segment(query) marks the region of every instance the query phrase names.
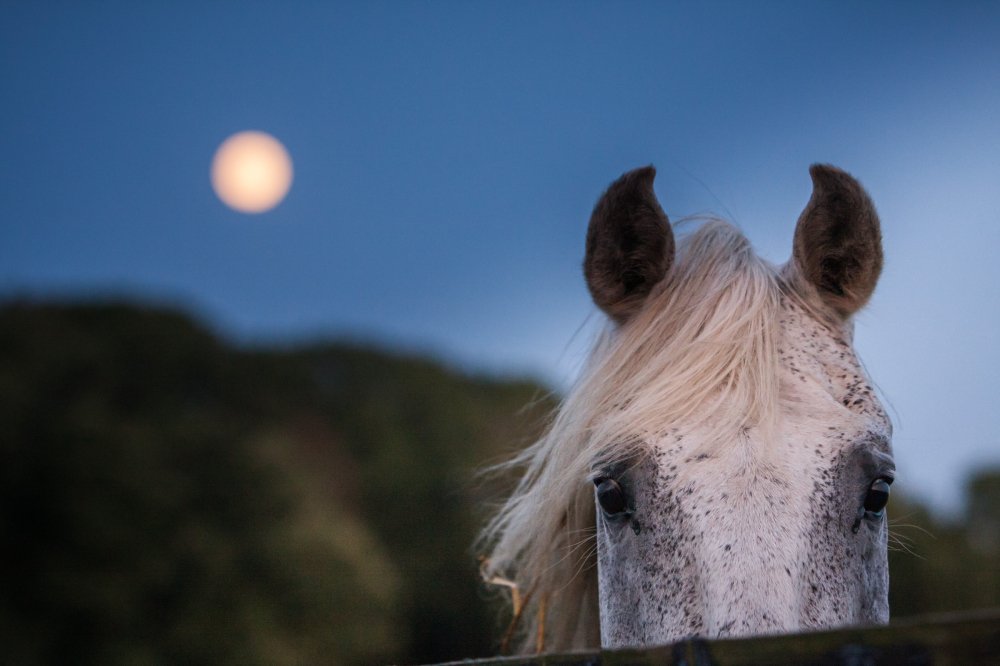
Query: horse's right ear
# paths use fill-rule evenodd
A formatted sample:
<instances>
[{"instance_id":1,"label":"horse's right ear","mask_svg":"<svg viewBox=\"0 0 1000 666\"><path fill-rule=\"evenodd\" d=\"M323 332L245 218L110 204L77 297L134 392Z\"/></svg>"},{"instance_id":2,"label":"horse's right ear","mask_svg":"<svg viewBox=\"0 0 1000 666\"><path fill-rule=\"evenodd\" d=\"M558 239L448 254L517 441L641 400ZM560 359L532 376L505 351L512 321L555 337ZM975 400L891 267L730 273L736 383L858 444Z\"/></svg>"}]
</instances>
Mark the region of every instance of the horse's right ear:
<instances>
[{"instance_id":1,"label":"horse's right ear","mask_svg":"<svg viewBox=\"0 0 1000 666\"><path fill-rule=\"evenodd\" d=\"M653 190L655 167L647 166L626 173L612 183L596 204L591 217L587 234L584 273L593 300L606 314L619 324L624 323L639 310L654 286L662 280L673 261L675 248L673 234L667 217L658 202Z\"/></svg>"}]
</instances>

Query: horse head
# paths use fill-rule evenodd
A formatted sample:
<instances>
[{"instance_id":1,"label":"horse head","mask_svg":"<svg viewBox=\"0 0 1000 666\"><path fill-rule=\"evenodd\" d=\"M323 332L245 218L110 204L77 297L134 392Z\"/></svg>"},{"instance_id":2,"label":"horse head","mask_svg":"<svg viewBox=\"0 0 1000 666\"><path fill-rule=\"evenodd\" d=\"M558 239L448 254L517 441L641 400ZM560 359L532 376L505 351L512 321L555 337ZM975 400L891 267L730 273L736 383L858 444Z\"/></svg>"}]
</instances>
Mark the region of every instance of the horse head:
<instances>
[{"instance_id":1,"label":"horse head","mask_svg":"<svg viewBox=\"0 0 1000 666\"><path fill-rule=\"evenodd\" d=\"M678 240L654 193L652 166L626 173L609 187L594 208L587 235L584 275L594 301L610 319L579 381L567 395L546 434L510 463L523 469L520 484L485 531L494 547L488 567L516 582L529 599L519 614L526 644L566 649L600 642L605 647L664 643L691 636L726 637L882 622L888 619L887 530L884 511L894 473L890 443L891 425L852 346L852 317L870 298L883 265L878 217L867 193L854 178L833 166L812 166L813 193L795 228L792 259L776 268L757 256L744 236L731 224L712 219Z\"/></svg>"}]
</instances>

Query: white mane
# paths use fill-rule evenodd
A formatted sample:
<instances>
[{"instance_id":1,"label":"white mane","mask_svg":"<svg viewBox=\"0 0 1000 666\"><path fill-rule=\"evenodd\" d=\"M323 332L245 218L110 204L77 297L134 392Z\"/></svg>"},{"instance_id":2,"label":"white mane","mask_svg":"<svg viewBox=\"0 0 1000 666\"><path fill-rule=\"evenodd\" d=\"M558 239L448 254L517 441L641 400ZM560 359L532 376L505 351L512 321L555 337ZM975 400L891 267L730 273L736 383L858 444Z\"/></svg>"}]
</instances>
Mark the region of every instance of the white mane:
<instances>
[{"instance_id":1,"label":"white mane","mask_svg":"<svg viewBox=\"0 0 1000 666\"><path fill-rule=\"evenodd\" d=\"M778 314L782 288L776 269L758 257L742 233L726 222L711 219L681 241L675 264L647 300L643 310L621 328L607 330L599 339L583 374L563 402L545 436L498 469L517 469L523 474L517 487L483 531L482 542L491 550L484 568L485 575L514 582L525 601L515 621L523 648L567 649L599 644L597 581L594 550L595 510L591 478L595 464L626 460L678 422L701 424L714 435L705 439L705 451L735 441L741 428L757 427L767 432L778 404Z\"/></svg>"}]
</instances>

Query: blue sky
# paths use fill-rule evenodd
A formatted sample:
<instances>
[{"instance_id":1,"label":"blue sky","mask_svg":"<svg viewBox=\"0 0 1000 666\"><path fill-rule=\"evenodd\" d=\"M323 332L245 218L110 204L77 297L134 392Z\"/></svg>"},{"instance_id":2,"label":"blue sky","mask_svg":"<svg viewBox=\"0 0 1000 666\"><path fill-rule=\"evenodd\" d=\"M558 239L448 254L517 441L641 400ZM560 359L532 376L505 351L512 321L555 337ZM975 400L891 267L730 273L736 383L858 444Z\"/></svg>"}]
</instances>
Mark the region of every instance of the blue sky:
<instances>
[{"instance_id":1,"label":"blue sky","mask_svg":"<svg viewBox=\"0 0 1000 666\"><path fill-rule=\"evenodd\" d=\"M624 170L651 162L658 167L657 193L671 218L711 211L737 221L765 257L782 263L789 254L794 221L811 192L807 166L821 160L852 171L868 187L882 216L887 264L876 298L858 320L857 347L894 409L901 484L947 510L959 506L963 476L978 464L1000 461L1000 355L996 342L1000 321L1000 5L991 3L746 2L724 3L72 3L5 2L0 14L0 294L123 294L182 303L239 340L301 339L326 334L361 336L432 352L464 366L506 373L531 372L559 386L569 381L597 321L580 274L585 226L600 190ZM268 131L287 145L297 176L286 202L270 213L250 217L227 209L212 193L207 175L213 151L225 137L244 128Z\"/></svg>"}]
</instances>

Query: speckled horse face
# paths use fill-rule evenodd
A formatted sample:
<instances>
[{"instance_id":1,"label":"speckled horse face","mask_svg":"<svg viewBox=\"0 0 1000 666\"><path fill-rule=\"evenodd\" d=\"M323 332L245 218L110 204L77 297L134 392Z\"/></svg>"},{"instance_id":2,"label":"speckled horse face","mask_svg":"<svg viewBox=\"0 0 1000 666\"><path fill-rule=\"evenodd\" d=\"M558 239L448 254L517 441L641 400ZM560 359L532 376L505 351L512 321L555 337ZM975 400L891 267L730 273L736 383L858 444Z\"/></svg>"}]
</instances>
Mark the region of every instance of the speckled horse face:
<instances>
[{"instance_id":1,"label":"speckled horse face","mask_svg":"<svg viewBox=\"0 0 1000 666\"><path fill-rule=\"evenodd\" d=\"M888 621L886 529L882 500L894 474L889 444L890 426L844 335L836 336L794 304L782 303L781 336L781 412L769 442L758 441L760 434L749 428L728 446L712 447L713 454L699 453L704 442L697 428L676 427L650 447L652 453L630 464L596 469L598 562L602 645L611 646L663 643L689 636L731 636Z\"/></svg>"},{"instance_id":2,"label":"speckled horse face","mask_svg":"<svg viewBox=\"0 0 1000 666\"><path fill-rule=\"evenodd\" d=\"M772 313L776 397L768 427L743 426L719 442L719 429L697 415L660 425L657 436L630 460L594 464L601 641L605 647L664 643L691 636L728 637L888 621L887 525L883 514L894 473L890 444L891 426L851 346L851 315L869 299L883 263L878 219L866 193L852 177L832 167L813 166L813 196L796 227L793 259L774 277L780 294ZM649 257L634 249L671 230L652 192L652 169L628 173L610 187L595 211L588 238L587 280L596 301L624 330L654 299L646 298L671 270L674 240L660 241ZM667 265L658 262L667 247Z\"/></svg>"}]
</instances>

